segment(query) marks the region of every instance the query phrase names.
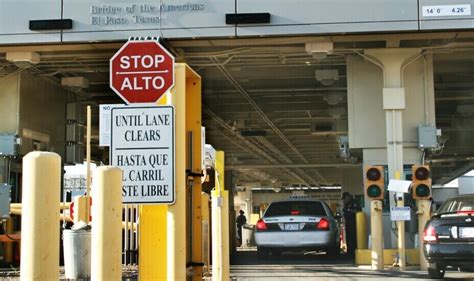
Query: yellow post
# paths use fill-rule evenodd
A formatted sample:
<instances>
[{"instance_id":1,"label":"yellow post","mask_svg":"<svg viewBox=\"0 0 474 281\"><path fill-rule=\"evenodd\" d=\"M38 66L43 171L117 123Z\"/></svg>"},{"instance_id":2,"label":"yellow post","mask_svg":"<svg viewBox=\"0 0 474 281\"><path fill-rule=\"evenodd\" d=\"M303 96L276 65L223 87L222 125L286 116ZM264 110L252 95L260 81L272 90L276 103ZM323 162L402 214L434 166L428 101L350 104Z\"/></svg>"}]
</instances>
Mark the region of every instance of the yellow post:
<instances>
[{"instance_id":1,"label":"yellow post","mask_svg":"<svg viewBox=\"0 0 474 281\"><path fill-rule=\"evenodd\" d=\"M87 202L88 196L78 196L74 197L74 217L73 219L74 223L81 221L88 223L89 222L88 215L88 209Z\"/></svg>"},{"instance_id":2,"label":"yellow post","mask_svg":"<svg viewBox=\"0 0 474 281\"><path fill-rule=\"evenodd\" d=\"M90 165L91 159L91 143L90 145L91 139L91 106L87 106L86 112L87 110L86 119L87 117L86 139L86 202L89 201L90 196L91 184ZM91 213L90 206L90 205L86 203L85 208L85 214L86 222L89 222L88 218Z\"/></svg>"},{"instance_id":3,"label":"yellow post","mask_svg":"<svg viewBox=\"0 0 474 281\"><path fill-rule=\"evenodd\" d=\"M188 67L186 69L186 113L186 132L192 132L192 172L196 174L202 174L202 155L201 151L202 147L201 132L202 127L201 118L201 77ZM202 219L201 196L202 189L201 182L201 177L194 177L192 189L190 190L192 198L192 241L188 241L188 243L192 243L192 252L191 261L197 263L201 263L203 259L202 252ZM193 280L198 281L202 280L203 271L201 266L195 266L193 272ZM189 150L185 153L189 156Z\"/></svg>"},{"instance_id":4,"label":"yellow post","mask_svg":"<svg viewBox=\"0 0 474 281\"><path fill-rule=\"evenodd\" d=\"M49 152L30 152L23 159L22 225L21 270L20 274L21 280L28 281L36 280L40 281L47 280L59 280L59 253L60 225L58 222L59 213L61 169L61 159L58 154Z\"/></svg>"},{"instance_id":5,"label":"yellow post","mask_svg":"<svg viewBox=\"0 0 474 281\"><path fill-rule=\"evenodd\" d=\"M403 221L397 221L398 235L398 245L399 263L399 267L402 271L406 269L406 265L405 244L405 222ZM404 207L404 203L403 194L396 196L397 203L397 207ZM396 171L395 174L395 179L399 180L401 176L400 171Z\"/></svg>"},{"instance_id":6,"label":"yellow post","mask_svg":"<svg viewBox=\"0 0 474 281\"><path fill-rule=\"evenodd\" d=\"M143 281L154 280L167 280L167 230L168 226L167 221L168 205L140 205L139 210L140 223L139 226L139 280ZM167 95L161 97L157 104L161 105L168 104Z\"/></svg>"},{"instance_id":7,"label":"yellow post","mask_svg":"<svg viewBox=\"0 0 474 281\"><path fill-rule=\"evenodd\" d=\"M10 243L4 243L4 262L8 264L12 263L13 261L13 243L9 242ZM13 223L11 218L6 218L4 222L6 225L5 224L5 229L7 234L11 234L13 230Z\"/></svg>"},{"instance_id":8,"label":"yellow post","mask_svg":"<svg viewBox=\"0 0 474 281\"><path fill-rule=\"evenodd\" d=\"M356 215L356 221L357 241L357 249L366 249L368 248L367 241L367 221L366 216L364 212L357 212Z\"/></svg>"},{"instance_id":9,"label":"yellow post","mask_svg":"<svg viewBox=\"0 0 474 281\"><path fill-rule=\"evenodd\" d=\"M202 212L202 254L203 258L202 261L204 264L203 270L203 274L208 274L210 271L210 228L209 230L210 224L210 219L209 204L210 198L207 193L202 192L201 200Z\"/></svg>"},{"instance_id":10,"label":"yellow post","mask_svg":"<svg viewBox=\"0 0 474 281\"><path fill-rule=\"evenodd\" d=\"M171 93L167 98L169 103L175 106L175 140L176 184L175 188L176 194L176 204L168 206L167 220L168 224L167 229L167 280L171 281L178 280L186 280L186 185L186 133L186 75L189 68L186 64L179 63L175 65L175 85Z\"/></svg>"},{"instance_id":11,"label":"yellow post","mask_svg":"<svg viewBox=\"0 0 474 281\"><path fill-rule=\"evenodd\" d=\"M193 134L195 142L200 144L200 114L195 113L187 120L188 107L195 111L196 107L187 103L197 102L199 97L199 113L200 109L200 77L185 64L178 62L175 66L175 85L166 96L160 99L159 104L167 104L175 106L175 183L176 199L175 204L167 206L141 206L140 211L140 232L139 243L140 251L139 276L140 280L186 280L186 171L186 137L187 129L194 130L198 125L195 121L199 120L199 133ZM193 261L201 262L201 254L199 243L193 242ZM196 224L201 215L196 209L193 225L193 234L200 236L201 227ZM197 189L198 193L193 193L195 200L200 200L200 183ZM195 267L195 276L203 274L201 269ZM197 159L198 149L194 149L193 158ZM201 164L192 166L200 172ZM200 209L200 201L192 205ZM194 185L193 189L198 186Z\"/></svg>"},{"instance_id":12,"label":"yellow post","mask_svg":"<svg viewBox=\"0 0 474 281\"><path fill-rule=\"evenodd\" d=\"M383 262L383 239L382 216L382 200L372 200L371 203L371 244L372 248L371 261L371 268L374 270L383 270L384 263Z\"/></svg>"},{"instance_id":13,"label":"yellow post","mask_svg":"<svg viewBox=\"0 0 474 281\"><path fill-rule=\"evenodd\" d=\"M229 240L228 233L229 235L228 206L228 192L224 190L224 151L217 151L215 168L216 172L216 188L212 192L212 281L218 281L229 280Z\"/></svg>"},{"instance_id":14,"label":"yellow post","mask_svg":"<svg viewBox=\"0 0 474 281\"><path fill-rule=\"evenodd\" d=\"M122 170L116 167L106 166L98 167L94 176L95 185L93 189L94 205L92 209L92 218L91 263L91 280L122 280L121 261L122 215Z\"/></svg>"},{"instance_id":15,"label":"yellow post","mask_svg":"<svg viewBox=\"0 0 474 281\"><path fill-rule=\"evenodd\" d=\"M419 242L419 251L420 269L423 270L427 270L427 262L423 252L423 236L424 228L431 215L430 213L431 209L431 202L428 200L418 200L417 203L418 210L417 214L418 214Z\"/></svg>"},{"instance_id":16,"label":"yellow post","mask_svg":"<svg viewBox=\"0 0 474 281\"><path fill-rule=\"evenodd\" d=\"M222 258L222 280L230 280L230 252L229 229L229 193L226 189L222 191L223 205L221 211L222 211L221 215L222 219L222 229L221 227L222 235L222 254L221 252Z\"/></svg>"}]
</instances>

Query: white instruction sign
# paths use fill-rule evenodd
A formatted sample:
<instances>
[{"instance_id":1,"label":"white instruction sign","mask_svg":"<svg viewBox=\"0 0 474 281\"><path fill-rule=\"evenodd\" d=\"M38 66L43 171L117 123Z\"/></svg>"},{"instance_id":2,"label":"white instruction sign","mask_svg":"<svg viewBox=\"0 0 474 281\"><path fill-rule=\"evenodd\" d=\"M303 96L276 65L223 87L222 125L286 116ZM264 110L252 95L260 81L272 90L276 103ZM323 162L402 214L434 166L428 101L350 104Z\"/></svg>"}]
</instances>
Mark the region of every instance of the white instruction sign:
<instances>
[{"instance_id":1,"label":"white instruction sign","mask_svg":"<svg viewBox=\"0 0 474 281\"><path fill-rule=\"evenodd\" d=\"M390 213L392 222L393 221L408 221L411 219L410 214L410 207L391 207Z\"/></svg>"},{"instance_id":2,"label":"white instruction sign","mask_svg":"<svg viewBox=\"0 0 474 281\"><path fill-rule=\"evenodd\" d=\"M132 106L111 108L111 133L112 139L110 147L110 160L112 165L119 167L123 170L123 184L122 189L123 203L144 204L173 204L175 200L175 127L174 106L133 107Z\"/></svg>"},{"instance_id":3,"label":"white instruction sign","mask_svg":"<svg viewBox=\"0 0 474 281\"><path fill-rule=\"evenodd\" d=\"M458 4L454 5L446 5L426 6L422 6L422 13L423 17L435 17L458 16L470 16L471 14L471 5L469 4Z\"/></svg>"},{"instance_id":4,"label":"white instruction sign","mask_svg":"<svg viewBox=\"0 0 474 281\"><path fill-rule=\"evenodd\" d=\"M111 112L112 108L117 107L122 107L127 105L121 104L102 104L99 108L99 146L110 146L111 138L111 133L110 135L111 127Z\"/></svg>"}]
</instances>

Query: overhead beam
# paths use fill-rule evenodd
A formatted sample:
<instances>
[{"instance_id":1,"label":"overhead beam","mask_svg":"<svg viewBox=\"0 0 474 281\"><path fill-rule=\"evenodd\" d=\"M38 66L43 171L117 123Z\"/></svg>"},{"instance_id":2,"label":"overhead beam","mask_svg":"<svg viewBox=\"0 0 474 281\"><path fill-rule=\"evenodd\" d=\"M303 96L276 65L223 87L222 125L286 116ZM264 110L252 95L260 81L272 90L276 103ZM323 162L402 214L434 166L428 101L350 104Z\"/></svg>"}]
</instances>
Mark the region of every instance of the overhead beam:
<instances>
[{"instance_id":1,"label":"overhead beam","mask_svg":"<svg viewBox=\"0 0 474 281\"><path fill-rule=\"evenodd\" d=\"M226 169L231 170L236 170L259 169L270 169L291 168L347 168L358 167L362 164L339 163L323 164L304 164L298 163L300 164L242 164L226 165Z\"/></svg>"},{"instance_id":2,"label":"overhead beam","mask_svg":"<svg viewBox=\"0 0 474 281\"><path fill-rule=\"evenodd\" d=\"M249 94L231 74L227 70L224 66L219 64L219 60L215 57L211 57L212 61L217 64L217 68L227 77L229 81L235 88L239 90L240 94L246 98L255 111L257 111L261 117L267 124L291 149L303 162L308 163L308 160L304 156L291 142L284 134L271 120ZM321 182L326 182L325 177L315 170L315 174L323 181Z\"/></svg>"}]
</instances>

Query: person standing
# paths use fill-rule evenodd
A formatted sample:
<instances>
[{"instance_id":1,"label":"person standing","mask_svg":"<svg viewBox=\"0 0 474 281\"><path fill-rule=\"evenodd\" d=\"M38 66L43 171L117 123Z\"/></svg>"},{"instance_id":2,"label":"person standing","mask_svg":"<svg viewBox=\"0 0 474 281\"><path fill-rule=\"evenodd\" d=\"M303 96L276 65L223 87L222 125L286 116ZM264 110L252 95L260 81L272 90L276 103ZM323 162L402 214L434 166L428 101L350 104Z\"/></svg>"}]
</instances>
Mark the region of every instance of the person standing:
<instances>
[{"instance_id":1,"label":"person standing","mask_svg":"<svg viewBox=\"0 0 474 281\"><path fill-rule=\"evenodd\" d=\"M345 227L345 233L347 249L347 254L352 257L355 256L355 252L357 240L356 221L356 213L361 211L361 207L354 199L352 195L348 192L344 192L341 199L343 202L343 215Z\"/></svg>"},{"instance_id":2,"label":"person standing","mask_svg":"<svg viewBox=\"0 0 474 281\"><path fill-rule=\"evenodd\" d=\"M240 215L237 217L236 222L237 226L237 230L238 238L237 236L238 242L238 246L241 246L242 244L242 229L243 225L245 225L247 221L243 210L241 210L239 211Z\"/></svg>"}]
</instances>

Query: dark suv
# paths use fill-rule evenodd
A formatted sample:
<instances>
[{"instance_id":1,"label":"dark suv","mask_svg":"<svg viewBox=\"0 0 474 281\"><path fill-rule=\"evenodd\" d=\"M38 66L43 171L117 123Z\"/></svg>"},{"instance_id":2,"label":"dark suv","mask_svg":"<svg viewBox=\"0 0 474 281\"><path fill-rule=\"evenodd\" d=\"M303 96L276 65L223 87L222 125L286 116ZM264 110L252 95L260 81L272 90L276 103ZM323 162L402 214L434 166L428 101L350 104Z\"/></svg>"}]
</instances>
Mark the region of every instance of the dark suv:
<instances>
[{"instance_id":1,"label":"dark suv","mask_svg":"<svg viewBox=\"0 0 474 281\"><path fill-rule=\"evenodd\" d=\"M428 273L431 278L443 278L445 273L446 266L453 266L461 269L472 270L474 266L474 218L472 217L474 213L474 194L468 195L459 195L445 201L439 209L427 223L424 230L423 239L424 254L428 263Z\"/></svg>"}]
</instances>

